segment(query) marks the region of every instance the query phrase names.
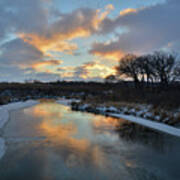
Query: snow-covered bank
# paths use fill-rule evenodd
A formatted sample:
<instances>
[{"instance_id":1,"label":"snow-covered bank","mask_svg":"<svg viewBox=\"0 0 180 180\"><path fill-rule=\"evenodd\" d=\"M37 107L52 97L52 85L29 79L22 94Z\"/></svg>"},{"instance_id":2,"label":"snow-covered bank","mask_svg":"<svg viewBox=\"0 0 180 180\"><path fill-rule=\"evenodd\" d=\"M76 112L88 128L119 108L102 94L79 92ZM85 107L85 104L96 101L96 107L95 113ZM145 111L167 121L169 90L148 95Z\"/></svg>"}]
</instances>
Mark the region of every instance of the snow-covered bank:
<instances>
[{"instance_id":1,"label":"snow-covered bank","mask_svg":"<svg viewBox=\"0 0 180 180\"><path fill-rule=\"evenodd\" d=\"M10 110L15 110L23 108L30 107L39 103L39 101L35 100L30 100L22 102L17 102L4 105L3 105L0 107L9 111Z\"/></svg>"},{"instance_id":2,"label":"snow-covered bank","mask_svg":"<svg viewBox=\"0 0 180 180\"><path fill-rule=\"evenodd\" d=\"M39 103L38 101L32 100L27 100L29 101L21 102L12 103L0 106L0 129L2 129L7 121L8 121L9 117L9 112L12 110L17 110L23 108L30 107ZM5 144L5 140L2 138L0 138L0 159L2 158L5 153L6 146Z\"/></svg>"},{"instance_id":3,"label":"snow-covered bank","mask_svg":"<svg viewBox=\"0 0 180 180\"><path fill-rule=\"evenodd\" d=\"M73 102L71 105L72 109L75 110L86 112L94 113L98 114L105 115L118 118L122 118L129 121L146 127L160 131L166 133L176 136L180 137L180 128L174 127L168 124L165 124L165 121L161 121L160 123L159 119L151 120L147 118L153 116L153 114L147 111L146 108L144 111L140 110L142 111L136 112L135 109L133 109L129 110L127 115L127 111L123 110L128 108L125 107L120 109L116 109L118 108L111 106L112 107L98 106L95 107L89 104L85 104ZM145 111L146 110L146 113L143 117L139 117L138 114L139 112L143 112L144 114Z\"/></svg>"},{"instance_id":4,"label":"snow-covered bank","mask_svg":"<svg viewBox=\"0 0 180 180\"><path fill-rule=\"evenodd\" d=\"M21 102L12 103L0 106L0 128L3 128L4 124L8 121L9 117L9 111L13 110L17 110L19 109L28 107L38 104L38 101L32 100L27 100L29 101Z\"/></svg>"},{"instance_id":5,"label":"snow-covered bank","mask_svg":"<svg viewBox=\"0 0 180 180\"><path fill-rule=\"evenodd\" d=\"M180 129L178 128L173 127L168 125L156 122L151 121L143 118L131 116L132 115L127 115L112 113L108 113L108 115L113 117L126 119L127 120L149 128L157 130L172 135L179 137L180 137Z\"/></svg>"},{"instance_id":6,"label":"snow-covered bank","mask_svg":"<svg viewBox=\"0 0 180 180\"><path fill-rule=\"evenodd\" d=\"M72 102L80 103L79 102L81 101L77 99L70 99L60 98L62 99L58 99L56 102L59 104L66 105L66 106L70 106Z\"/></svg>"}]
</instances>

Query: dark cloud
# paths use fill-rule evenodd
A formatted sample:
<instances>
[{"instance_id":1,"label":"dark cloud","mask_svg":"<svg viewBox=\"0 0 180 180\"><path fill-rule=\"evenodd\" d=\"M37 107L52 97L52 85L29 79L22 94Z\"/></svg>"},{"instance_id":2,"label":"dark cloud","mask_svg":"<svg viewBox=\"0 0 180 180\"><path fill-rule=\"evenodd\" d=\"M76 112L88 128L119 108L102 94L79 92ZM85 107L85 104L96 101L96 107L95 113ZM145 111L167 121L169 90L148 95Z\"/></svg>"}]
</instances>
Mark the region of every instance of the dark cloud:
<instances>
[{"instance_id":1,"label":"dark cloud","mask_svg":"<svg viewBox=\"0 0 180 180\"><path fill-rule=\"evenodd\" d=\"M46 27L48 23L48 11L45 5L47 5L47 2L42 0L1 0L0 3L0 39L7 35L7 33L20 32L24 32L31 33L36 32L42 33Z\"/></svg>"},{"instance_id":2,"label":"dark cloud","mask_svg":"<svg viewBox=\"0 0 180 180\"><path fill-rule=\"evenodd\" d=\"M179 18L180 6L180 1L176 0L168 0L167 2L150 7L140 9L135 12L123 15L119 15L117 18L113 19L107 18L102 22L100 30L98 33L105 34L115 32L119 28L126 28L127 32L120 34L116 40L109 43L97 43L93 44L92 48L89 52L93 54L98 54L103 55L102 56L108 52L115 52L119 51L127 53L128 52L140 53L144 53L164 48L179 50L180 38L179 34L180 30L180 26L178 16Z\"/></svg>"},{"instance_id":3,"label":"dark cloud","mask_svg":"<svg viewBox=\"0 0 180 180\"><path fill-rule=\"evenodd\" d=\"M10 41L0 46L1 51L0 60L1 64L15 66L28 65L33 63L37 61L39 61L44 57L42 52L37 49L31 45L27 43L20 39L16 39L11 41Z\"/></svg>"},{"instance_id":4,"label":"dark cloud","mask_svg":"<svg viewBox=\"0 0 180 180\"><path fill-rule=\"evenodd\" d=\"M0 77L1 81L16 82L18 81L23 82L26 80L32 80L47 81L45 82L52 81L61 80L61 76L59 74L53 73L43 72L39 72L33 71L35 70L31 68L21 69L17 67L13 66L1 66L0 69Z\"/></svg>"}]
</instances>

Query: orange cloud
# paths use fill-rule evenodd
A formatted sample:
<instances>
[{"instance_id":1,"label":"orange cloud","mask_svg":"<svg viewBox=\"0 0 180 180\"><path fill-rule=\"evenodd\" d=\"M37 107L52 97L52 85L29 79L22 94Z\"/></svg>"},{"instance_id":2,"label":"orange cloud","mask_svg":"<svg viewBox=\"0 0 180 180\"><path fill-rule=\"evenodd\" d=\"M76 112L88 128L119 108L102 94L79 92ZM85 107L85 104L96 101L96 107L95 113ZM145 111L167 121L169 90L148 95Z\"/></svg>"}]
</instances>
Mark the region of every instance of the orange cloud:
<instances>
[{"instance_id":1,"label":"orange cloud","mask_svg":"<svg viewBox=\"0 0 180 180\"><path fill-rule=\"evenodd\" d=\"M126 8L128 9L125 9L121 11L120 10L120 15L123 16L129 14L135 13L139 10L131 8Z\"/></svg>"},{"instance_id":2,"label":"orange cloud","mask_svg":"<svg viewBox=\"0 0 180 180\"><path fill-rule=\"evenodd\" d=\"M97 24L97 30L98 28L98 27L103 20L109 15L112 10L114 10L114 6L111 4L110 4L105 7L105 11L103 12L102 12L99 10L96 11L99 12L99 16L97 17L96 17L95 21Z\"/></svg>"},{"instance_id":3,"label":"orange cloud","mask_svg":"<svg viewBox=\"0 0 180 180\"><path fill-rule=\"evenodd\" d=\"M89 71L89 76L87 78L97 77L104 78L109 75L111 74L115 74L116 72L114 68L104 64L100 63L95 63L94 66L89 66L85 68Z\"/></svg>"},{"instance_id":4,"label":"orange cloud","mask_svg":"<svg viewBox=\"0 0 180 180\"><path fill-rule=\"evenodd\" d=\"M74 67L72 66L59 67L57 70L59 75L63 78L78 78L85 79L100 78L104 78L109 75L111 74L115 74L116 73L116 69L115 71L114 66L117 64L115 63L106 64L99 62L101 61L95 60L94 61L86 63L82 64L84 65Z\"/></svg>"},{"instance_id":5,"label":"orange cloud","mask_svg":"<svg viewBox=\"0 0 180 180\"><path fill-rule=\"evenodd\" d=\"M115 74L116 72L113 66L112 64L112 66L106 65L96 61L94 61L92 62L86 63L83 65L75 69L75 70L74 74L79 75L79 77L83 78L83 79L100 78L105 78L107 76L111 74Z\"/></svg>"},{"instance_id":6,"label":"orange cloud","mask_svg":"<svg viewBox=\"0 0 180 180\"><path fill-rule=\"evenodd\" d=\"M38 49L45 53L48 51L55 51L62 52L66 52L71 54L73 51L77 49L77 45L73 43L70 43L66 41L63 41L64 38L60 35L56 34L50 37L41 36L37 34L28 34L20 33L22 34L18 34L18 35L23 41L28 43L32 45ZM62 42L61 40L62 38Z\"/></svg>"},{"instance_id":7,"label":"orange cloud","mask_svg":"<svg viewBox=\"0 0 180 180\"><path fill-rule=\"evenodd\" d=\"M43 53L47 53L47 51L51 51L64 52L69 54L73 54L73 51L77 50L78 47L77 44L71 43L70 41L76 38L88 37L89 36L97 31L99 27L102 22L114 8L112 4L106 6L104 11L99 9L98 10L86 9L79 9L75 11L70 14L67 14L63 16L48 27L42 34L29 33L19 33L17 36L24 40L23 41L28 43L34 46L38 49L42 51Z\"/></svg>"},{"instance_id":8,"label":"orange cloud","mask_svg":"<svg viewBox=\"0 0 180 180\"><path fill-rule=\"evenodd\" d=\"M74 76L74 67L72 66L66 66L64 67L59 67L57 70L61 77L64 78L70 78Z\"/></svg>"},{"instance_id":9,"label":"orange cloud","mask_svg":"<svg viewBox=\"0 0 180 180\"><path fill-rule=\"evenodd\" d=\"M46 72L50 72L51 71L47 71L47 70L48 67L57 66L63 63L63 61L59 60L46 60L48 61L38 62L36 63L31 66L32 68L38 72L42 72L46 71Z\"/></svg>"},{"instance_id":10,"label":"orange cloud","mask_svg":"<svg viewBox=\"0 0 180 180\"><path fill-rule=\"evenodd\" d=\"M120 61L118 60L124 56L124 52L123 52L119 50L113 50L113 49L108 51L104 50L105 51L99 51L94 49L94 50L91 51L92 54L96 56L98 56L102 58L115 61Z\"/></svg>"}]
</instances>

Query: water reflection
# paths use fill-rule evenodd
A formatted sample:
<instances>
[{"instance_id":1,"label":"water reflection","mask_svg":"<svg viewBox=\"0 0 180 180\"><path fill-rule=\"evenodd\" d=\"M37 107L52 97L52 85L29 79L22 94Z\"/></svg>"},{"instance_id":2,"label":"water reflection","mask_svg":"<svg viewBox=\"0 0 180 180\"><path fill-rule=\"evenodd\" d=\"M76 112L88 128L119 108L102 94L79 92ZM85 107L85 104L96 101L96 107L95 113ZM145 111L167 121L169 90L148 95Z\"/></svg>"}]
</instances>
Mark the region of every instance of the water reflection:
<instances>
[{"instance_id":1,"label":"water reflection","mask_svg":"<svg viewBox=\"0 0 180 180\"><path fill-rule=\"evenodd\" d=\"M119 134L120 138L122 138L125 140L133 143L134 142L138 143L143 144L160 152L163 153L171 151L171 147L173 147L172 143L171 141L167 141L168 137L168 134L167 136L164 134L158 131L153 130L143 126L130 122L122 122L121 124L117 125L117 129L116 129Z\"/></svg>"},{"instance_id":2,"label":"water reflection","mask_svg":"<svg viewBox=\"0 0 180 180\"><path fill-rule=\"evenodd\" d=\"M33 107L11 113L10 120L6 127L3 135L6 139L9 145L6 154L0 163L0 180L3 173L3 179L11 179L13 174L13 179L24 179L28 177L31 179L49 179L53 180L60 179L119 179L123 180L140 179L144 180L157 179L179 180L178 167L180 160L178 153L180 149L180 143L179 139L155 133L145 137L145 141L140 138L137 134L140 129L137 128L137 132L129 139L121 136L115 130L119 125L123 126L126 121L108 117L79 112L73 112L68 107L47 101ZM22 172L24 172L22 177Z\"/></svg>"},{"instance_id":3,"label":"water reflection","mask_svg":"<svg viewBox=\"0 0 180 180\"><path fill-rule=\"evenodd\" d=\"M69 114L73 112L71 112L68 107L62 106L52 102L47 102L38 105L30 110L28 109L24 111L26 115L30 115L37 119L37 116L40 120L37 126L38 131L42 134L47 137L50 142L57 147L65 150L69 149L71 151L68 155L64 155L64 161L69 167L74 166L85 164L83 161L90 162L99 167L106 162L103 153L98 145L92 143L93 139L94 139L94 135L93 131L98 128L108 127L112 129L115 125L113 118L107 118L105 121L105 118L101 116L97 117L84 119L81 113ZM91 123L90 120L91 119Z\"/></svg>"}]
</instances>

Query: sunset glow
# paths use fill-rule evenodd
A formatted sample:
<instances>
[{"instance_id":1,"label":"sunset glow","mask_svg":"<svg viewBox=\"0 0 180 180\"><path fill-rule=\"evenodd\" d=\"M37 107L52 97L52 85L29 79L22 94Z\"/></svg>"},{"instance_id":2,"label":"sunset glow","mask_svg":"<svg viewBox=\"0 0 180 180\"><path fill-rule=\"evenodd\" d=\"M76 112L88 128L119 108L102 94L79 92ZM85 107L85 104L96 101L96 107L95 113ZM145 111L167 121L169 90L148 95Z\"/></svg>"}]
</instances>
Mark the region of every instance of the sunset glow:
<instances>
[{"instance_id":1,"label":"sunset glow","mask_svg":"<svg viewBox=\"0 0 180 180\"><path fill-rule=\"evenodd\" d=\"M6 76L0 76L0 81L23 81L29 79L35 79L44 81L65 80L101 81L107 76L115 73L114 69L121 57L128 53L144 54L145 53L163 49L170 50L178 50L180 40L178 39L179 26L177 20L179 9L179 1L175 0L153 0L147 1L143 0L129 1L108 1L103 0L99 2L74 1L40 0L25 1L17 0L15 1L5 0L0 1L0 59L2 72L6 72Z\"/></svg>"}]
</instances>

